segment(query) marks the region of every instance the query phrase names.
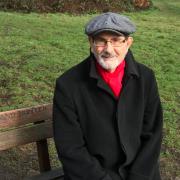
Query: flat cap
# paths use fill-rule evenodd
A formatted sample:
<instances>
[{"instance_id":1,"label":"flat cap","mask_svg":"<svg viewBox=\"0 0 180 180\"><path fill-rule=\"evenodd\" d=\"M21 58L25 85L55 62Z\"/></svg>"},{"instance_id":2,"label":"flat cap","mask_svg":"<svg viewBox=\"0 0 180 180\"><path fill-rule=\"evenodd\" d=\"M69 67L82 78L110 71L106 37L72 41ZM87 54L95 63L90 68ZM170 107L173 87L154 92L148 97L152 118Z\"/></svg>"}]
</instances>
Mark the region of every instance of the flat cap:
<instances>
[{"instance_id":1,"label":"flat cap","mask_svg":"<svg viewBox=\"0 0 180 180\"><path fill-rule=\"evenodd\" d=\"M135 32L136 31L136 27L135 26L130 20L130 19L125 16L116 13L108 12L106 13L104 13L94 18L87 23L85 27L85 32L88 36L92 36L96 35L101 32L107 31L114 32L120 34L128 35Z\"/></svg>"}]
</instances>

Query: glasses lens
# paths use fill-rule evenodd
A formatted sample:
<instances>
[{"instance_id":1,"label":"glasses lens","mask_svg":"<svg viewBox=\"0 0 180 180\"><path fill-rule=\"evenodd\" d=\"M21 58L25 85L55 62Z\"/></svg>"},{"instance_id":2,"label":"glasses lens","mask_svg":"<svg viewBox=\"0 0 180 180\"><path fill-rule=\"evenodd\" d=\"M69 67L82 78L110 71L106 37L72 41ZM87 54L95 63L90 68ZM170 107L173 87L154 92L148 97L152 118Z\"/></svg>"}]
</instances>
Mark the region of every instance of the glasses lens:
<instances>
[{"instance_id":1,"label":"glasses lens","mask_svg":"<svg viewBox=\"0 0 180 180\"><path fill-rule=\"evenodd\" d=\"M97 46L106 46L106 40L102 39L101 39L97 38L99 39L94 39L94 44Z\"/></svg>"},{"instance_id":2,"label":"glasses lens","mask_svg":"<svg viewBox=\"0 0 180 180\"><path fill-rule=\"evenodd\" d=\"M119 38L121 37L117 38L115 38L111 39L111 42L112 46L116 47L121 46L122 46L125 41L125 38L123 37Z\"/></svg>"},{"instance_id":3,"label":"glasses lens","mask_svg":"<svg viewBox=\"0 0 180 180\"><path fill-rule=\"evenodd\" d=\"M110 42L113 47L115 47L122 46L126 39L125 37L116 37L114 38L110 39L112 40L107 40L100 38L95 38L94 41L95 46L106 46L108 41L109 42Z\"/></svg>"}]
</instances>

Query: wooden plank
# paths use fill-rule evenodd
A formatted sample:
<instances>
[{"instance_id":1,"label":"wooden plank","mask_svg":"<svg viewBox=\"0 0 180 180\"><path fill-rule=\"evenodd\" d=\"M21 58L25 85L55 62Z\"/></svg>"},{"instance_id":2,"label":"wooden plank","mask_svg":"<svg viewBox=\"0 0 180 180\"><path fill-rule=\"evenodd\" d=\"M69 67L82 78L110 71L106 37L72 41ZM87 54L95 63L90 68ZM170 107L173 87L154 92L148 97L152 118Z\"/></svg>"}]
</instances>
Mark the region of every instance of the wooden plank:
<instances>
[{"instance_id":1,"label":"wooden plank","mask_svg":"<svg viewBox=\"0 0 180 180\"><path fill-rule=\"evenodd\" d=\"M0 129L5 128L18 127L16 126L26 125L24 124L35 122L49 119L50 121L52 118L52 104L45 104L41 105L28 108L18 109L9 111L1 112L0 113Z\"/></svg>"},{"instance_id":2,"label":"wooden plank","mask_svg":"<svg viewBox=\"0 0 180 180\"><path fill-rule=\"evenodd\" d=\"M48 121L38 124L31 124L33 125L26 127L22 127L17 129L9 130L11 131L0 132L0 150L4 150L17 146L33 142L48 138L53 137L52 121Z\"/></svg>"},{"instance_id":3,"label":"wooden plank","mask_svg":"<svg viewBox=\"0 0 180 180\"><path fill-rule=\"evenodd\" d=\"M23 180L56 180L54 179L59 180L64 180L64 173L62 168L56 168L58 169L53 169L53 170L46 172L43 173L35 176L29 177L24 178Z\"/></svg>"}]
</instances>

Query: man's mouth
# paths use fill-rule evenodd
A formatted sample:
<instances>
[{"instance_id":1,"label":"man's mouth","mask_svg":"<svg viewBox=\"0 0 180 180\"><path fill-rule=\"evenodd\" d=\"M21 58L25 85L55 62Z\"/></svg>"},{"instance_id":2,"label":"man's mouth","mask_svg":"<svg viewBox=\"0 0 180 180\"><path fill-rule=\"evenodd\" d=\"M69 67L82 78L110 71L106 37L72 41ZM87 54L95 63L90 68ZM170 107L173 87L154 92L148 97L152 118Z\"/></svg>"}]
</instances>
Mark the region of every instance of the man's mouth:
<instances>
[{"instance_id":1,"label":"man's mouth","mask_svg":"<svg viewBox=\"0 0 180 180\"><path fill-rule=\"evenodd\" d=\"M108 59L106 60L114 58L116 56L102 56L104 55L100 56L104 59Z\"/></svg>"}]
</instances>

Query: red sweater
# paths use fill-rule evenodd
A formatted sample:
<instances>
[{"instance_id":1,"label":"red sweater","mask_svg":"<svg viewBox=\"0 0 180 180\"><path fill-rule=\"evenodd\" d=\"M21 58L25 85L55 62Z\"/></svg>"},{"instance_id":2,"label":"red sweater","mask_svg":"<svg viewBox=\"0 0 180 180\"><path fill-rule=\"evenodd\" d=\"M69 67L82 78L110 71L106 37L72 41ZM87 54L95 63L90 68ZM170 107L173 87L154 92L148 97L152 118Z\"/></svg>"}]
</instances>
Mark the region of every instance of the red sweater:
<instances>
[{"instance_id":1,"label":"red sweater","mask_svg":"<svg viewBox=\"0 0 180 180\"><path fill-rule=\"evenodd\" d=\"M96 62L96 67L98 72L103 79L108 85L111 89L116 97L119 97L122 87L122 81L124 74L125 60L123 60L119 65L114 72L111 73L104 69Z\"/></svg>"}]
</instances>

